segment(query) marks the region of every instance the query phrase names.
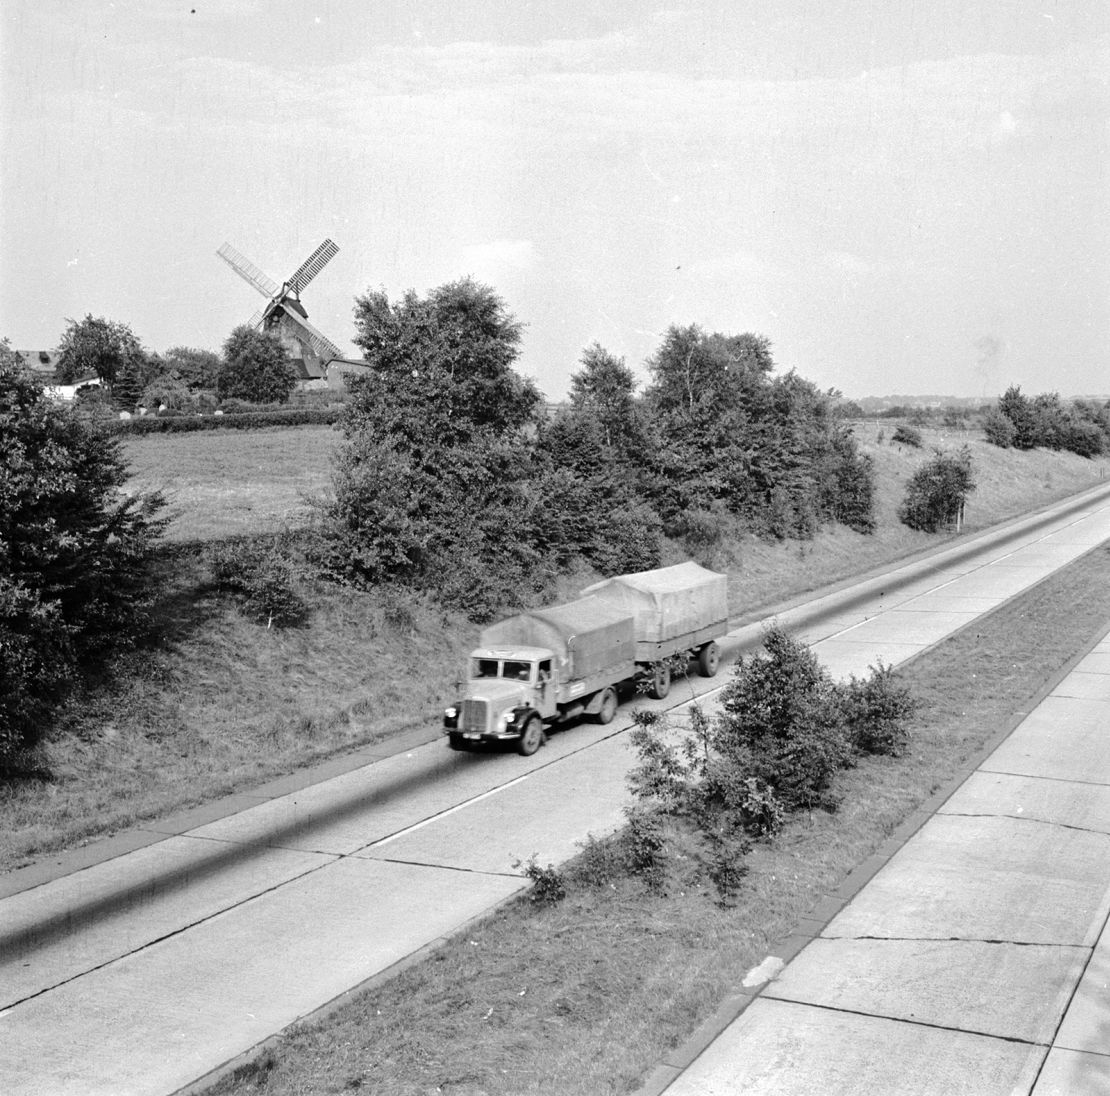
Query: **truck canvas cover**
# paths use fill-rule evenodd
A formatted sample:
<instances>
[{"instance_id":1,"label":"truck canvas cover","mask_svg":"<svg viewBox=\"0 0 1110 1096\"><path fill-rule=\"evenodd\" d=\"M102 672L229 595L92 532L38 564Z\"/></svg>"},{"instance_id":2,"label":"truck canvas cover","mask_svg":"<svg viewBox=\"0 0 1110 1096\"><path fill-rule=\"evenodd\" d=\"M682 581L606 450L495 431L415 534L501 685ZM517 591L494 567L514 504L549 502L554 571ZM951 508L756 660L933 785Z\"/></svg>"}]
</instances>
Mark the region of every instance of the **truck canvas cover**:
<instances>
[{"instance_id":1,"label":"truck canvas cover","mask_svg":"<svg viewBox=\"0 0 1110 1096\"><path fill-rule=\"evenodd\" d=\"M479 635L482 648L515 647L541 647L551 649L564 668L568 680L584 679L623 664L631 665L634 659L635 637L632 618L628 611L593 597L585 597L559 606L530 611L489 626Z\"/></svg>"},{"instance_id":2,"label":"truck canvas cover","mask_svg":"<svg viewBox=\"0 0 1110 1096\"><path fill-rule=\"evenodd\" d=\"M693 561L662 568L615 577L585 588L583 599L598 600L634 617L636 639L642 643L658 644L716 627L727 632L727 577L702 567Z\"/></svg>"}]
</instances>

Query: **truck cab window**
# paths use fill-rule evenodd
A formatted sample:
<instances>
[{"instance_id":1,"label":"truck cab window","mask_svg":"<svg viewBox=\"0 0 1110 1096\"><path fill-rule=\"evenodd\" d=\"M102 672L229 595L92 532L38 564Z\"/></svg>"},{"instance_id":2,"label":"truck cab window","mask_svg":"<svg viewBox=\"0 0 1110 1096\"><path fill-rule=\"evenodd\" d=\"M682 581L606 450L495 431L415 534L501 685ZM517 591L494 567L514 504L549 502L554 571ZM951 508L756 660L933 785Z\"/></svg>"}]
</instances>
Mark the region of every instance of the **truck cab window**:
<instances>
[{"instance_id":1,"label":"truck cab window","mask_svg":"<svg viewBox=\"0 0 1110 1096\"><path fill-rule=\"evenodd\" d=\"M526 661L506 660L504 664L503 677L510 680L529 681L531 677L532 664Z\"/></svg>"},{"instance_id":2,"label":"truck cab window","mask_svg":"<svg viewBox=\"0 0 1110 1096\"><path fill-rule=\"evenodd\" d=\"M541 685L551 680L551 669L552 665L550 659L540 660L538 667L538 680Z\"/></svg>"},{"instance_id":3,"label":"truck cab window","mask_svg":"<svg viewBox=\"0 0 1110 1096\"><path fill-rule=\"evenodd\" d=\"M498 660L492 659L475 659L473 664L472 675L475 678L498 677L498 672L499 664Z\"/></svg>"}]
</instances>

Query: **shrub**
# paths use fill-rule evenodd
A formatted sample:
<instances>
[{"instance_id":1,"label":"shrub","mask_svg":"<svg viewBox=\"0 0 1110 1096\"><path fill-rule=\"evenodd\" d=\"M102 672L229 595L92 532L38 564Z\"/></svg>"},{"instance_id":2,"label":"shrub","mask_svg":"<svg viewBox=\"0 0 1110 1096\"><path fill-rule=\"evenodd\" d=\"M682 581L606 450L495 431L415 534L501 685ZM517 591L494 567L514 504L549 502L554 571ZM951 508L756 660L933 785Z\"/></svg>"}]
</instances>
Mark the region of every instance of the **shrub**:
<instances>
[{"instance_id":1,"label":"shrub","mask_svg":"<svg viewBox=\"0 0 1110 1096\"><path fill-rule=\"evenodd\" d=\"M880 662L872 668L869 678L859 679L852 675L848 683L840 687L841 709L853 748L860 754L880 754L896 756L904 752L908 739L907 720L917 709L918 703L911 695L908 687L897 680L893 668Z\"/></svg>"},{"instance_id":2,"label":"shrub","mask_svg":"<svg viewBox=\"0 0 1110 1096\"><path fill-rule=\"evenodd\" d=\"M974 489L970 451L965 445L958 453L952 454L937 450L933 459L915 472L907 484L906 492L899 513L900 520L909 527L920 531L935 532L957 521L967 497Z\"/></svg>"},{"instance_id":3,"label":"shrub","mask_svg":"<svg viewBox=\"0 0 1110 1096\"><path fill-rule=\"evenodd\" d=\"M732 771L753 777L770 788L785 811L817 806L831 809L836 805L829 788L835 774L851 762L851 747L837 710L835 688L827 672L822 669L811 650L777 626L767 630L763 644L765 653L739 659L732 679L722 692L721 712L714 727L712 743L716 751L731 764Z\"/></svg>"},{"instance_id":4,"label":"shrub","mask_svg":"<svg viewBox=\"0 0 1110 1096\"><path fill-rule=\"evenodd\" d=\"M529 897L532 903L542 905L552 905L563 900L566 896L566 880L562 873L550 863L545 867L539 866L535 853L525 864L517 860L513 865L514 869L523 867L524 874L533 884Z\"/></svg>"},{"instance_id":5,"label":"shrub","mask_svg":"<svg viewBox=\"0 0 1110 1096\"><path fill-rule=\"evenodd\" d=\"M302 623L309 608L297 589L296 569L292 561L274 545L261 545L238 539L215 546L208 552L208 561L219 589L231 592L240 598L245 612L254 619L265 621L267 626L287 627Z\"/></svg>"},{"instance_id":6,"label":"shrub","mask_svg":"<svg viewBox=\"0 0 1110 1096\"><path fill-rule=\"evenodd\" d=\"M903 444L915 448L921 448L923 444L923 438L920 430L913 426L905 424L899 424L891 438L892 444Z\"/></svg>"},{"instance_id":7,"label":"shrub","mask_svg":"<svg viewBox=\"0 0 1110 1096\"><path fill-rule=\"evenodd\" d=\"M241 325L232 331L223 348L224 359L217 376L217 390L221 399L235 398L259 402L273 401L284 404L296 387L297 373L279 337L271 332L258 331L247 325Z\"/></svg>"},{"instance_id":8,"label":"shrub","mask_svg":"<svg viewBox=\"0 0 1110 1096\"><path fill-rule=\"evenodd\" d=\"M661 817L658 811L649 807L637 805L625 808L628 825L625 832L626 864L629 872L643 880L649 889L657 890L662 887L665 877L665 836Z\"/></svg>"},{"instance_id":9,"label":"shrub","mask_svg":"<svg viewBox=\"0 0 1110 1096\"><path fill-rule=\"evenodd\" d=\"M1016 429L1012 420L995 407L988 412L984 419L983 426L986 439L990 443L1002 448L1010 448L1015 444Z\"/></svg>"}]
</instances>

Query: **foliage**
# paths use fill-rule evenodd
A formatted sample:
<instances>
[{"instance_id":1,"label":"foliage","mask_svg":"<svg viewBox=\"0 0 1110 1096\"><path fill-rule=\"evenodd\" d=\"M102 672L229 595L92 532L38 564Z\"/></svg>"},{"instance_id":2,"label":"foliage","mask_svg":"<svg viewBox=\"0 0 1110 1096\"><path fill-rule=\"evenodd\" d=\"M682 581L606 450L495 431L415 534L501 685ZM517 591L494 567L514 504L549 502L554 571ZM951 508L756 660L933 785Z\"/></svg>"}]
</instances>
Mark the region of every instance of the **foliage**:
<instances>
[{"instance_id":1,"label":"foliage","mask_svg":"<svg viewBox=\"0 0 1110 1096\"><path fill-rule=\"evenodd\" d=\"M5 340L0 343L0 648L4 655L0 668L0 756L9 762L14 753L38 740L66 685L95 660L137 638L149 594L146 563L165 522L156 516L163 503L159 495L131 497L122 491L127 473L117 444L89 419L50 404L38 382L31 378Z\"/></svg>"},{"instance_id":2,"label":"foliage","mask_svg":"<svg viewBox=\"0 0 1110 1096\"><path fill-rule=\"evenodd\" d=\"M648 362L653 381L644 396L650 419L647 492L668 532L677 533L690 512L713 512L716 503L743 519L754 531L777 537L810 537L823 522L844 521L862 532L873 530L873 471L838 412L833 398L792 373L774 378L770 342L758 335L707 335L696 326L670 327L658 352Z\"/></svg>"},{"instance_id":3,"label":"foliage","mask_svg":"<svg viewBox=\"0 0 1110 1096\"><path fill-rule=\"evenodd\" d=\"M279 337L271 332L256 330L248 325L241 325L232 331L223 348L223 360L217 378L217 391L221 400L235 398L257 402L286 402L296 386L297 373Z\"/></svg>"},{"instance_id":4,"label":"foliage","mask_svg":"<svg viewBox=\"0 0 1110 1096\"><path fill-rule=\"evenodd\" d=\"M830 788L834 775L851 761L851 746L838 709L836 687L811 650L778 627L771 627L763 637L764 654L739 659L732 678L721 693L721 712L713 731L712 744L730 771L757 779L771 789L784 810L790 811L817 806L832 809L836 804Z\"/></svg>"},{"instance_id":5,"label":"foliage","mask_svg":"<svg viewBox=\"0 0 1110 1096\"><path fill-rule=\"evenodd\" d=\"M216 388L221 366L220 356L207 349L180 346L176 346L167 350L161 357L161 371L163 375L180 382L190 390Z\"/></svg>"},{"instance_id":6,"label":"foliage","mask_svg":"<svg viewBox=\"0 0 1110 1096\"><path fill-rule=\"evenodd\" d=\"M893 434L891 440L892 444L903 444L915 448L921 448L923 444L923 440L921 432L919 428L906 424L899 424Z\"/></svg>"},{"instance_id":7,"label":"foliage","mask_svg":"<svg viewBox=\"0 0 1110 1096\"><path fill-rule=\"evenodd\" d=\"M219 589L233 593L241 599L245 613L255 619L280 628L303 624L308 614L308 606L298 589L297 570L293 561L280 545L235 539L209 549L208 562Z\"/></svg>"},{"instance_id":8,"label":"foliage","mask_svg":"<svg viewBox=\"0 0 1110 1096\"><path fill-rule=\"evenodd\" d=\"M878 665L865 680L852 677L846 684L835 683L810 650L777 626L764 633L762 652L741 658L721 695L721 710L711 721L696 704L690 711L690 733L677 741L664 714L637 710L630 740L638 760L628 773L628 784L641 809L686 819L700 837L702 861L723 902L731 902L743 873L743 856L753 839L770 839L781 829L790 813L816 807L833 810L837 802L832 786L836 774L852 764L857 753L901 753L907 741L906 725L917 704L889 667Z\"/></svg>"},{"instance_id":9,"label":"foliage","mask_svg":"<svg viewBox=\"0 0 1110 1096\"><path fill-rule=\"evenodd\" d=\"M545 868L539 865L535 854L526 862L515 861L513 868L523 868L523 874L534 884L528 898L532 903L540 905L553 905L563 900L567 893L565 876L550 863Z\"/></svg>"},{"instance_id":10,"label":"foliage","mask_svg":"<svg viewBox=\"0 0 1110 1096\"><path fill-rule=\"evenodd\" d=\"M948 453L937 449L933 459L915 471L907 484L905 495L899 511L900 520L909 527L923 532L935 532L956 521L968 496L975 488L970 450L965 445L956 453Z\"/></svg>"},{"instance_id":11,"label":"foliage","mask_svg":"<svg viewBox=\"0 0 1110 1096\"><path fill-rule=\"evenodd\" d=\"M341 420L340 408L307 408L244 414L197 414L186 417L160 417L151 415L115 422L108 427L114 434L139 435L157 433L177 433L224 429L240 430L334 424Z\"/></svg>"},{"instance_id":12,"label":"foliage","mask_svg":"<svg viewBox=\"0 0 1110 1096\"><path fill-rule=\"evenodd\" d=\"M545 546L538 530L537 499L531 487L531 436L536 431L541 400L533 384L515 375L511 366L518 352L521 329L492 290L468 279L439 288L423 300L411 292L393 305L383 293L372 293L356 302L357 343L364 349L370 372L352 379L342 421L346 442L335 457L334 496L321 506L322 536L319 557L333 577L367 586L398 579L420 587L435 586L449 605L465 609L475 620L487 619L506 598L513 602L544 576Z\"/></svg>"},{"instance_id":13,"label":"foliage","mask_svg":"<svg viewBox=\"0 0 1110 1096\"><path fill-rule=\"evenodd\" d=\"M907 686L899 681L892 667L879 662L867 678L859 679L852 675L847 683L840 687L841 715L846 725L853 748L858 754L876 754L899 756L904 752L908 742L907 721L918 710L918 704Z\"/></svg>"},{"instance_id":14,"label":"foliage","mask_svg":"<svg viewBox=\"0 0 1110 1096\"><path fill-rule=\"evenodd\" d=\"M1110 448L1110 417L1106 407L1078 399L1065 406L1057 393L1042 393L1030 399L1022 394L1019 387L1011 386L987 413L984 424L987 441L1004 448L1030 449L1036 447L1070 451L1087 458L1099 455Z\"/></svg>"},{"instance_id":15,"label":"foliage","mask_svg":"<svg viewBox=\"0 0 1110 1096\"><path fill-rule=\"evenodd\" d=\"M987 441L1001 448L1009 448L1014 445L1016 430L1013 420L1003 413L999 408L995 407L990 410L984 418L983 425L985 436Z\"/></svg>"},{"instance_id":16,"label":"foliage","mask_svg":"<svg viewBox=\"0 0 1110 1096\"><path fill-rule=\"evenodd\" d=\"M128 325L87 314L81 321L67 319L67 326L59 342L60 355L56 368L56 376L59 384L73 384L92 377L98 377L110 387L114 387L119 379L125 378L129 384L137 383L140 390L148 369L148 359L143 347Z\"/></svg>"}]
</instances>

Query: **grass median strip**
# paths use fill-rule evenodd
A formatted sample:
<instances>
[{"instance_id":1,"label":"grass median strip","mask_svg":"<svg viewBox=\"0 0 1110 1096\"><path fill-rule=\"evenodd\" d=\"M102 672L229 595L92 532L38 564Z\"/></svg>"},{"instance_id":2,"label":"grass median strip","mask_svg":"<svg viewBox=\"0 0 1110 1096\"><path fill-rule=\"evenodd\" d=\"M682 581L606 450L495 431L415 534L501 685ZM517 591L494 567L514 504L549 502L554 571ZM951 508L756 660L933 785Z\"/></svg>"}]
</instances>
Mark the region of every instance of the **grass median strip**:
<instances>
[{"instance_id":1,"label":"grass median strip","mask_svg":"<svg viewBox=\"0 0 1110 1096\"><path fill-rule=\"evenodd\" d=\"M605 874L603 851L595 847L564 870L569 892L562 902L546 905L519 898L462 933L426 960L364 994L321 1022L290 1031L262 1059L217 1085L214 1092L288 1094L364 1091L401 1096L438 1092L464 1096L535 1093L592 1096L633 1091L668 1050L681 1044L797 924L921 804L951 781L1020 712L1025 712L1052 678L1102 633L1110 620L1110 550L1102 546L916 659L900 675L923 704L912 725L909 750L899 758L867 758L838 778L839 810L796 815L774 841L754 846L734 905L723 907L708 880L683 887L676 874L662 892L649 890L640 878Z\"/></svg>"}]
</instances>

